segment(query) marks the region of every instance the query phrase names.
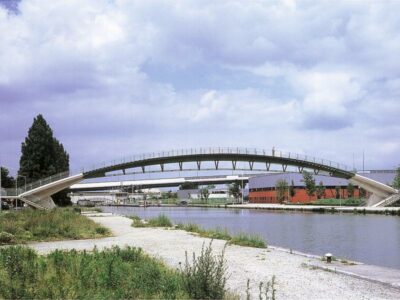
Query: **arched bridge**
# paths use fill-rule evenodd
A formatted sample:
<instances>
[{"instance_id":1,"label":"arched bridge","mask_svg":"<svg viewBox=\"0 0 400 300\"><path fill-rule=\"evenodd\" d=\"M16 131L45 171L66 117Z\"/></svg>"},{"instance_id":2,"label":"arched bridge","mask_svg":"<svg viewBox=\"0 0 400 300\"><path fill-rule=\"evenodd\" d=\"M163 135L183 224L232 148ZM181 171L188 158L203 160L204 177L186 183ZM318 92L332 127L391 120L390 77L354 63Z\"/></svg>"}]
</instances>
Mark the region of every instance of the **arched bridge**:
<instances>
[{"instance_id":1,"label":"arched bridge","mask_svg":"<svg viewBox=\"0 0 400 300\"><path fill-rule=\"evenodd\" d=\"M270 171L271 165L279 165L284 173L288 166L296 167L300 173L305 169L313 170L315 174L322 172L328 173L331 176L344 178L349 180L356 185L360 186L372 193L367 205L384 205L391 204L389 202L398 200L398 191L389 186L359 175L352 171L344 165L327 160L319 159L309 156L282 152L275 149L267 150L263 150L243 148L192 148L180 150L164 151L156 153L151 153L139 155L95 167L72 176L68 173L59 174L47 179L44 179L17 191L17 196L32 206L39 208L50 208L54 206L51 195L85 179L103 177L109 173L121 170L125 174L128 169L139 168L144 174L148 166L159 166L159 172L165 171L165 165L174 164L178 166L177 170L184 171L184 163L195 163L197 169L201 171L203 162L211 162L217 171L220 167L220 162L229 162L232 170L237 170L237 162L244 162L248 164L250 170L253 170L255 163L261 164L265 167L265 171Z\"/></svg>"}]
</instances>

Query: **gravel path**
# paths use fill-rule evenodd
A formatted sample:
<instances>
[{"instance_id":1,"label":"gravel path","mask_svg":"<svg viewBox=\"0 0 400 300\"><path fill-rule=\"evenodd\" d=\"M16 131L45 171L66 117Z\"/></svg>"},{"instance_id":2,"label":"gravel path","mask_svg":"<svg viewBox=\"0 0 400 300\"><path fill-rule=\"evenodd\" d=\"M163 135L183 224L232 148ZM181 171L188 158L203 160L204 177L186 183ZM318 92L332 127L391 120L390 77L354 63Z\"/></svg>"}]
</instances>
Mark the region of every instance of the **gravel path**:
<instances>
[{"instance_id":1,"label":"gravel path","mask_svg":"<svg viewBox=\"0 0 400 300\"><path fill-rule=\"evenodd\" d=\"M400 299L400 290L383 285L331 272L311 268L304 265L316 259L288 253L275 249L260 249L231 245L226 248L225 257L227 261L229 278L227 284L229 289L245 298L247 279L251 279L251 289L252 299L258 299L258 288L259 282L271 279L272 275L276 276L277 299ZM199 253L204 242L208 244L211 239L201 238L180 230L153 228L134 228L130 226L132 220L119 216L106 216L104 217L90 217L95 221L110 228L116 236L97 240L85 240L36 243L29 245L41 253L48 253L55 249L92 249L95 245L99 249L116 245L123 247L127 245L140 247L151 255L160 258L172 267L179 267L179 263L184 263L186 250L190 256L193 252ZM215 253L220 254L226 241L213 240L213 249Z\"/></svg>"}]
</instances>

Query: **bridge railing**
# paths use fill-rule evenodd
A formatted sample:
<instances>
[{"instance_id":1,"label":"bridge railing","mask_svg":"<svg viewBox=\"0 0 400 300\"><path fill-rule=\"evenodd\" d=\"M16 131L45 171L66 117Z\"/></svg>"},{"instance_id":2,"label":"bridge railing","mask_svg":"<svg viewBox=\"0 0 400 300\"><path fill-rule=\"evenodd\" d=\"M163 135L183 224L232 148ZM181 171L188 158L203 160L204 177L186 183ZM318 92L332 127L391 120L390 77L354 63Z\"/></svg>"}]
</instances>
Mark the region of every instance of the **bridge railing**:
<instances>
[{"instance_id":1,"label":"bridge railing","mask_svg":"<svg viewBox=\"0 0 400 300\"><path fill-rule=\"evenodd\" d=\"M6 195L9 196L17 196L27 191L29 191L39 187L56 181L62 179L66 178L70 176L70 172L66 170L66 172L59 173L48 177L46 178L40 179L34 182L21 186L17 188L13 188L5 189L6 191Z\"/></svg>"},{"instance_id":2,"label":"bridge railing","mask_svg":"<svg viewBox=\"0 0 400 300\"><path fill-rule=\"evenodd\" d=\"M242 148L236 147L235 148L229 147L209 147L207 148L191 148L175 150L147 153L124 158L106 163L104 162L99 165L94 165L88 168L82 169L82 172L88 172L100 169L128 163L132 162L158 158L164 158L188 155L221 154L243 154L265 156L269 156L281 158L285 158L319 164L347 171L351 170L348 166L329 160L301 154L281 151L274 148L269 150L261 149Z\"/></svg>"}]
</instances>

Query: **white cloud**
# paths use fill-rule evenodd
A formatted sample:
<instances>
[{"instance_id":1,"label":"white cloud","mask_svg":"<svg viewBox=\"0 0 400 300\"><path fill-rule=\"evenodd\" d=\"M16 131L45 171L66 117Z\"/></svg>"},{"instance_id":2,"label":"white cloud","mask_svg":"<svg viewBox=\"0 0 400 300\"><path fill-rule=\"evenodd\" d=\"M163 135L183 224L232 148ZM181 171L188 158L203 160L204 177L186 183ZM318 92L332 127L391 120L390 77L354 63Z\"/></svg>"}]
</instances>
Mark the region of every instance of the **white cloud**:
<instances>
[{"instance_id":1,"label":"white cloud","mask_svg":"<svg viewBox=\"0 0 400 300\"><path fill-rule=\"evenodd\" d=\"M43 112L68 143L67 147L76 161L83 162L79 144L83 141L91 141L91 145L102 145L115 155L135 152L204 144L263 147L280 146L292 151L309 152L318 156L343 154L342 160L351 160L351 153L367 147L377 157L384 155L389 159L373 162L378 166L391 165L399 145L393 140L400 140L399 130L400 35L399 2L297 1L270 2L266 1L139 1L117 0L60 1L24 0L19 4L19 14L10 14L0 7L0 131L10 141L9 127L13 127L15 144L6 151L16 152L34 114ZM172 70L161 82L144 69L150 62L157 73L157 66ZM96 160L99 153L84 158ZM179 76L180 87L173 85ZM201 88L193 88L194 83L200 83ZM16 119L6 118L12 112ZM194 73L185 78L189 71Z\"/></svg>"}]
</instances>

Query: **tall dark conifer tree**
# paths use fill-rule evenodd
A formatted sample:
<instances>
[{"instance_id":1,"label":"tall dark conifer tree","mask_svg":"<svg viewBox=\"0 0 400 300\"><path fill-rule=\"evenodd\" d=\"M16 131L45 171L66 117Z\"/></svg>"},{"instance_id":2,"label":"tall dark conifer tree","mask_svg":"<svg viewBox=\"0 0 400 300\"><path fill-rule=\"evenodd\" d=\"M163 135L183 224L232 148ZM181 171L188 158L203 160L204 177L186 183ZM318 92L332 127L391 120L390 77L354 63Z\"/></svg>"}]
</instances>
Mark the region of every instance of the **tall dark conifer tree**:
<instances>
[{"instance_id":1,"label":"tall dark conifer tree","mask_svg":"<svg viewBox=\"0 0 400 300\"><path fill-rule=\"evenodd\" d=\"M1 187L4 188L14 188L15 186L15 179L9 174L9 170L6 168L1 166Z\"/></svg>"},{"instance_id":2,"label":"tall dark conifer tree","mask_svg":"<svg viewBox=\"0 0 400 300\"><path fill-rule=\"evenodd\" d=\"M62 144L57 139L53 137L53 131L40 113L34 120L32 125L28 132L28 135L22 145L21 149L20 168L18 174L26 177L26 182L28 183L60 173L69 170L69 156ZM56 204L61 205L67 205L71 202L67 197L65 190L58 193L52 196Z\"/></svg>"}]
</instances>

